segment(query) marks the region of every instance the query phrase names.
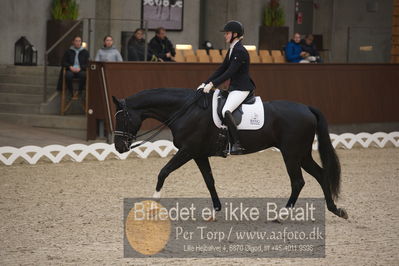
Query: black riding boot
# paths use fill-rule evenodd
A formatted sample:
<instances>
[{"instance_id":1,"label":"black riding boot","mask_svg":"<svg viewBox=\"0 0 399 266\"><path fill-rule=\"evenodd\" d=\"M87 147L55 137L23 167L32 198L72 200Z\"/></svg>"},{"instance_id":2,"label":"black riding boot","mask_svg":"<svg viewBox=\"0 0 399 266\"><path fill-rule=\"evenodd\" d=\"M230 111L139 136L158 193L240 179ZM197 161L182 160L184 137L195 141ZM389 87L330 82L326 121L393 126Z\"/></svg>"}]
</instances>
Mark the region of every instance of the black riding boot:
<instances>
[{"instance_id":1,"label":"black riding boot","mask_svg":"<svg viewBox=\"0 0 399 266\"><path fill-rule=\"evenodd\" d=\"M243 150L244 150L240 145L237 127L235 123L234 117L230 111L226 111L225 114L224 120L224 124L228 127L229 132L232 139L232 144L233 142L231 149L230 154L234 155L238 155L243 154Z\"/></svg>"}]
</instances>

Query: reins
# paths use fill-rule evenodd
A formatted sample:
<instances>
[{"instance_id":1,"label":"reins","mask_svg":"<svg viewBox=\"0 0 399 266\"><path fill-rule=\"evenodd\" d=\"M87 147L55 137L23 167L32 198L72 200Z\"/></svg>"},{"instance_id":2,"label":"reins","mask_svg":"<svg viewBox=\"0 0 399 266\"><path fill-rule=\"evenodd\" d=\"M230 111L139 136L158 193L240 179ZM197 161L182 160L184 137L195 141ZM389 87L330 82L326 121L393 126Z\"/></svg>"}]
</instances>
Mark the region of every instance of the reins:
<instances>
[{"instance_id":1,"label":"reins","mask_svg":"<svg viewBox=\"0 0 399 266\"><path fill-rule=\"evenodd\" d=\"M187 109L189 107L194 103L203 95L201 90L197 90L193 97L190 99L177 111L168 119L161 124L152 129L145 132L136 136L135 135L135 139L149 134L153 132L155 132L146 139L130 147L130 149L133 149L151 140L159 134L161 133L161 132L164 128L169 126L175 122ZM124 134L117 134L120 135L126 136L132 134L125 132L122 133Z\"/></svg>"}]
</instances>

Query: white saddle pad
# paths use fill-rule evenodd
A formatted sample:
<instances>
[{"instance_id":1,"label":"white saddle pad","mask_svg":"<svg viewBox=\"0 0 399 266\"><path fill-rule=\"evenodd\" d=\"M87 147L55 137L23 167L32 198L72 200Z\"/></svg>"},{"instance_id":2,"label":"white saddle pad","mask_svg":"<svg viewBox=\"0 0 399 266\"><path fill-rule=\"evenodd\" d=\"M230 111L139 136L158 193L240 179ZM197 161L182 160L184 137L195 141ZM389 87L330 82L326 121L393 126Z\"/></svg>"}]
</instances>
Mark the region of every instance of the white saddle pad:
<instances>
[{"instance_id":1,"label":"white saddle pad","mask_svg":"<svg viewBox=\"0 0 399 266\"><path fill-rule=\"evenodd\" d=\"M241 123L236 127L240 130L257 130L263 127L264 123L264 110L262 101L260 97L256 96L256 100L254 104L243 104L242 109L243 113ZM219 117L217 113L217 104L220 91L219 89L216 89L213 95L212 104L212 113L214 124L219 128L226 128L226 126L221 124L222 122Z\"/></svg>"}]
</instances>

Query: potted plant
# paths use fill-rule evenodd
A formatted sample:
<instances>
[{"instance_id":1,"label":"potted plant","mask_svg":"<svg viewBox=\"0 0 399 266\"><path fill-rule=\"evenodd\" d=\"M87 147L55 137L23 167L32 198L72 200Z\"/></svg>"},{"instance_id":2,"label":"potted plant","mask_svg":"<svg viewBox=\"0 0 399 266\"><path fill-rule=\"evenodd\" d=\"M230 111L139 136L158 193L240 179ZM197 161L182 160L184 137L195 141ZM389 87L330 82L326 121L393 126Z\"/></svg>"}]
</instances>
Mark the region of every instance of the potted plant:
<instances>
[{"instance_id":1,"label":"potted plant","mask_svg":"<svg viewBox=\"0 0 399 266\"><path fill-rule=\"evenodd\" d=\"M51 15L52 19L47 21L47 50L56 42L73 26L79 21L77 20L79 13L79 7L75 0L53 0L51 11ZM48 60L48 64L54 66L59 66L61 63L62 57L64 53L69 47L71 44L71 40L74 36L78 35L82 35L83 30L83 26L82 24L77 27L65 38L59 43L49 55Z\"/></svg>"},{"instance_id":2,"label":"potted plant","mask_svg":"<svg viewBox=\"0 0 399 266\"><path fill-rule=\"evenodd\" d=\"M289 28L284 26L285 22L285 18L284 9L280 5L279 0L270 0L266 7L264 12L263 23L259 30L259 49L274 50L281 50L282 48L288 41Z\"/></svg>"}]
</instances>

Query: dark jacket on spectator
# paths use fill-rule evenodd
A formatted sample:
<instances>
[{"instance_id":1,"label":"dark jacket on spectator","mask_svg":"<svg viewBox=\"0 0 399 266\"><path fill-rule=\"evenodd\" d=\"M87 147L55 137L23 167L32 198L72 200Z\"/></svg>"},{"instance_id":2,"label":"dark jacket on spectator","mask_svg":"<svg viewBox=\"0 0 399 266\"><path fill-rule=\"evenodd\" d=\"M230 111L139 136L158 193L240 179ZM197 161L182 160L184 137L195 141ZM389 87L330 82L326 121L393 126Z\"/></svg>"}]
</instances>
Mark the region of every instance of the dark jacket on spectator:
<instances>
[{"instance_id":1,"label":"dark jacket on spectator","mask_svg":"<svg viewBox=\"0 0 399 266\"><path fill-rule=\"evenodd\" d=\"M145 40L143 39L136 39L134 35L129 39L128 44L128 61L144 61L145 51ZM153 54L149 46L148 47L147 56L147 60L151 60Z\"/></svg>"},{"instance_id":2,"label":"dark jacket on spectator","mask_svg":"<svg viewBox=\"0 0 399 266\"><path fill-rule=\"evenodd\" d=\"M302 51L304 51L310 54L310 56L319 56L319 52L318 52L316 47L315 44L312 43L311 45L307 45L306 41L305 40L301 40L301 45Z\"/></svg>"},{"instance_id":3,"label":"dark jacket on spectator","mask_svg":"<svg viewBox=\"0 0 399 266\"><path fill-rule=\"evenodd\" d=\"M171 61L171 59L166 57L166 53L170 52L173 57L176 53L172 43L170 41L166 36L164 40L161 39L156 36L154 36L151 40L149 44L149 47L152 52L156 57L160 58L165 61Z\"/></svg>"},{"instance_id":4,"label":"dark jacket on spectator","mask_svg":"<svg viewBox=\"0 0 399 266\"><path fill-rule=\"evenodd\" d=\"M286 60L289 62L297 63L299 62L303 59L300 54L302 52L302 48L300 44L298 44L293 40L291 40L287 45L285 48L285 52Z\"/></svg>"},{"instance_id":5,"label":"dark jacket on spectator","mask_svg":"<svg viewBox=\"0 0 399 266\"><path fill-rule=\"evenodd\" d=\"M68 49L65 53L63 57L62 64L63 67L67 67L67 68L74 65L75 57L76 53L74 50L70 49ZM85 71L88 65L89 59L89 52L85 49L84 49L79 52L78 58L81 70Z\"/></svg>"},{"instance_id":6,"label":"dark jacket on spectator","mask_svg":"<svg viewBox=\"0 0 399 266\"><path fill-rule=\"evenodd\" d=\"M63 68L67 68L68 69L69 67L74 65L76 53L73 49L68 49L65 53L62 60L61 65L62 67L60 71L59 78L57 85L57 90L61 91L62 87L63 73ZM89 59L89 52L85 49L83 49L79 52L78 57L79 63L81 71L85 71L88 65Z\"/></svg>"}]
</instances>

